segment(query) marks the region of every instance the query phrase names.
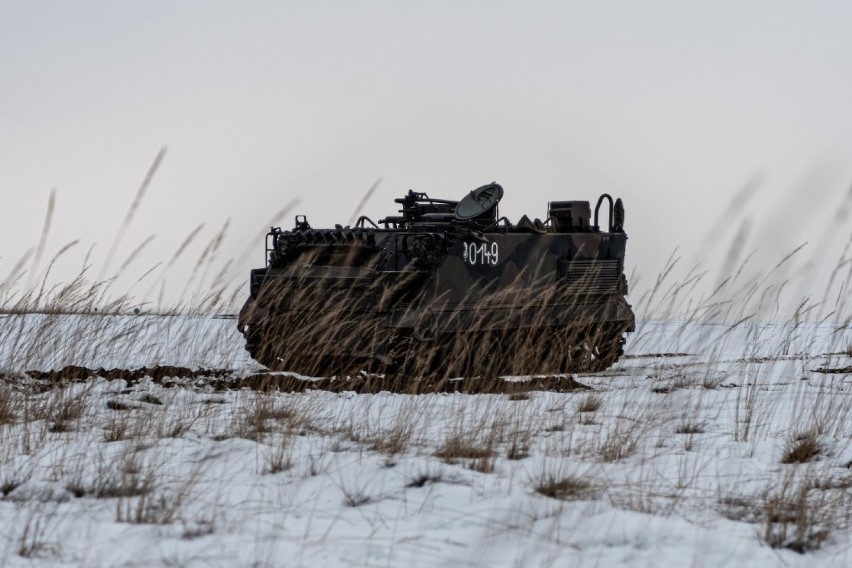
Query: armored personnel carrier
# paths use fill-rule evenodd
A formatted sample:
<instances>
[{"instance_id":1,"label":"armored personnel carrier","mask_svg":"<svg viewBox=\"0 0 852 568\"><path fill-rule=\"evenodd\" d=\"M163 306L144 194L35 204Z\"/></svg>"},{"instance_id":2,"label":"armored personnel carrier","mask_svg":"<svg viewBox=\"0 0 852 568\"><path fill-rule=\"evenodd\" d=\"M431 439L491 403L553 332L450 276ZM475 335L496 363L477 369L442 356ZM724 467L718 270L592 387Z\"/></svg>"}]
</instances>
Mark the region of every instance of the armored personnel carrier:
<instances>
[{"instance_id":1,"label":"armored personnel carrier","mask_svg":"<svg viewBox=\"0 0 852 568\"><path fill-rule=\"evenodd\" d=\"M408 373L418 376L487 376L601 371L612 365L622 353L626 333L634 330L635 316L626 300L624 208L621 200L602 194L593 211L589 201L550 201L544 221L523 216L516 224L498 214L498 205L505 191L498 183L489 183L470 192L459 201L433 198L413 191L396 200L401 210L376 222L363 215L354 225L315 230L303 215L296 216L294 229L272 228L266 237L266 266L250 271L250 295L239 315L238 324L252 358L271 369L320 376L357 372ZM607 217L605 229L600 226L601 209Z\"/></svg>"}]
</instances>

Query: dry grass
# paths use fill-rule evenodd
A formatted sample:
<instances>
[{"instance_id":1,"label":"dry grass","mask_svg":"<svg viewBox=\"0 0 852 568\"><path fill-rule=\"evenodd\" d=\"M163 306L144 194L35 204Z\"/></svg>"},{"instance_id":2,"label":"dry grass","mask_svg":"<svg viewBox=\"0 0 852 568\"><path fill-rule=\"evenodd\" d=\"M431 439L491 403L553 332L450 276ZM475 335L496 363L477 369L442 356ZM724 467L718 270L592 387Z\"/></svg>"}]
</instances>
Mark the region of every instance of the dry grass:
<instances>
[{"instance_id":1,"label":"dry grass","mask_svg":"<svg viewBox=\"0 0 852 568\"><path fill-rule=\"evenodd\" d=\"M596 500L606 492L614 506L651 514L669 514L684 500L703 506L707 489L700 474L705 465L684 456L671 478L655 477L653 460L671 455L671 432L687 436L683 448L693 450L693 436L709 431L731 440L736 459L754 457L756 444L783 440L769 425L779 415L790 415L787 431L808 433L785 440L781 458L783 476L758 495L723 495L716 503L722 516L761 526L761 539L769 546L803 553L819 548L850 527L849 484L826 474L849 436L852 402L828 388L787 408L774 401L767 362L751 355L733 365L710 350L695 372L661 363L649 370L655 395L646 400L648 382L628 383L634 377L614 376L611 381L634 399L603 383L592 393L560 399L552 418L535 404L550 393L459 396L443 406L428 395L407 397L392 416L382 412L387 402L377 395L371 405L324 400L332 409L306 407L312 393L243 392L188 402L157 386L149 392L132 387L105 402L80 385L50 385L47 392L24 392L0 383L0 458L0 492L5 498L16 493L34 473L21 468L18 462L47 463L45 478L61 484L75 498L110 501L117 522L161 525L183 521L203 491L198 486L205 458L197 457L192 471L161 471L166 461L183 459L161 453L177 437L182 449L200 441L213 447L226 440L252 445L257 457L246 469L279 483L329 474L345 460L353 460L366 470L379 461L385 466L409 459L463 465L465 475L511 472L506 485L540 455L555 456L570 466L595 466L580 476L546 470L530 484L537 494L565 502ZM6 283L0 285L0 306L19 317L8 320L11 348L4 364L15 372L49 361L87 359L124 352L155 325L142 318L118 324L115 318L93 315L126 313L136 302L127 297L109 301L109 281L88 282L88 274L61 288L16 292ZM758 316L777 317L778 285L766 280L753 281L737 274L700 302L684 304L696 281L669 282L667 272L637 304L643 315L670 316L686 309L692 321L733 321L725 333L734 334ZM446 377L483 352L498 346L501 338L475 334L451 347L437 344L419 356L425 366L442 359L447 370L435 376L412 369L400 374L394 390L424 392L453 391ZM277 329L282 336L293 337L292 350L331 344L352 331L337 321L348 297L331 294L313 306L319 311L334 305L303 330ZM55 555L48 517L35 515L24 525L17 552L27 558ZM545 352L531 340L521 345L518 369L533 362L564 366L573 337ZM234 312L233 297L222 288L169 313ZM358 508L377 500L363 480L348 479L339 483L346 507ZM695 392L725 400L736 412L728 425L687 400ZM404 478L405 488L421 488L446 481L445 464L424 466ZM83 438L91 445L70 458L49 443ZM189 324L166 350L192 350L197 332ZM217 523L207 519L183 531L186 539L215 533ZM757 325L746 335L745 353L757 352L766 340ZM87 314L86 324L75 334L68 334L63 313ZM481 392L502 392L502 385L490 374L476 383ZM837 295L837 323L848 310L843 295ZM327 440L340 438L306 452L304 440ZM795 324L785 331L791 343L804 326ZM316 362L296 361L309 373L320 370ZM30 328L24 313L44 315ZM194 237L193 232L171 262L176 262ZM799 360L796 377L807 374L806 362ZM152 361L164 354L151 346ZM717 338L720 353L727 336ZM522 301L529 292L514 290ZM372 392L369 376L363 391Z\"/></svg>"},{"instance_id":2,"label":"dry grass","mask_svg":"<svg viewBox=\"0 0 852 568\"><path fill-rule=\"evenodd\" d=\"M422 488L428 485L438 484L444 480L443 474L439 469L429 468L421 471L409 478L409 480L406 484L406 488Z\"/></svg>"},{"instance_id":3,"label":"dry grass","mask_svg":"<svg viewBox=\"0 0 852 568\"><path fill-rule=\"evenodd\" d=\"M633 455L639 447L642 440L648 433L648 427L643 418L636 418L625 416L618 416L613 423L596 442L597 446L597 453L600 460L604 462L613 462L625 459Z\"/></svg>"},{"instance_id":4,"label":"dry grass","mask_svg":"<svg viewBox=\"0 0 852 568\"><path fill-rule=\"evenodd\" d=\"M164 405L161 399L149 393L147 393L142 396L139 399L140 402L160 406Z\"/></svg>"},{"instance_id":5,"label":"dry grass","mask_svg":"<svg viewBox=\"0 0 852 568\"><path fill-rule=\"evenodd\" d=\"M5 497L21 485L25 480L21 477L9 477L0 482L0 493Z\"/></svg>"},{"instance_id":6,"label":"dry grass","mask_svg":"<svg viewBox=\"0 0 852 568\"><path fill-rule=\"evenodd\" d=\"M603 398L597 394L591 394L582 398L577 405L576 410L579 413L592 413L598 411L603 405Z\"/></svg>"},{"instance_id":7,"label":"dry grass","mask_svg":"<svg viewBox=\"0 0 852 568\"><path fill-rule=\"evenodd\" d=\"M525 401L530 400L530 392L518 392L516 393L512 393L507 396L507 400L512 401Z\"/></svg>"},{"instance_id":8,"label":"dry grass","mask_svg":"<svg viewBox=\"0 0 852 568\"><path fill-rule=\"evenodd\" d=\"M261 394L250 399L247 405L234 416L235 422L234 427L236 436L252 440L260 440L267 434L281 430L292 431L304 425L304 417L300 415L297 407L293 404L289 404L275 394Z\"/></svg>"},{"instance_id":9,"label":"dry grass","mask_svg":"<svg viewBox=\"0 0 852 568\"><path fill-rule=\"evenodd\" d=\"M532 432L527 429L522 429L514 428L508 435L509 440L508 447L506 451L506 458L509 460L522 460L530 456L534 437Z\"/></svg>"},{"instance_id":10,"label":"dry grass","mask_svg":"<svg viewBox=\"0 0 852 568\"><path fill-rule=\"evenodd\" d=\"M601 490L597 482L586 478L570 475L560 475L547 473L543 475L537 480L533 484L535 491L543 496L564 501L593 500L598 498Z\"/></svg>"},{"instance_id":11,"label":"dry grass","mask_svg":"<svg viewBox=\"0 0 852 568\"><path fill-rule=\"evenodd\" d=\"M852 495L848 490L848 482L826 484L812 478L812 472L800 476L786 471L759 496L729 495L719 499L720 512L729 519L741 522L753 523L762 526L761 539L772 548L788 549L802 554L822 547L832 534L849 530L852 517Z\"/></svg>"},{"instance_id":12,"label":"dry grass","mask_svg":"<svg viewBox=\"0 0 852 568\"><path fill-rule=\"evenodd\" d=\"M128 453L118 460L114 461L101 458L96 475L84 481L84 471L80 471L77 477L66 484L66 489L76 497L92 497L96 499L104 499L137 497L149 494L156 485L156 474L155 467L142 463L137 455Z\"/></svg>"},{"instance_id":13,"label":"dry grass","mask_svg":"<svg viewBox=\"0 0 852 568\"><path fill-rule=\"evenodd\" d=\"M115 442L123 440L133 436L131 421L128 417L121 415L117 415L110 418L104 427L104 441L109 442Z\"/></svg>"},{"instance_id":14,"label":"dry grass","mask_svg":"<svg viewBox=\"0 0 852 568\"><path fill-rule=\"evenodd\" d=\"M0 426L14 423L21 411L22 401L21 396L12 389L4 385L0 384Z\"/></svg>"},{"instance_id":15,"label":"dry grass","mask_svg":"<svg viewBox=\"0 0 852 568\"><path fill-rule=\"evenodd\" d=\"M368 504L372 502L371 498L360 490L355 490L343 489L344 497L344 502L346 506L354 508Z\"/></svg>"},{"instance_id":16,"label":"dry grass","mask_svg":"<svg viewBox=\"0 0 852 568\"><path fill-rule=\"evenodd\" d=\"M284 432L275 438L268 446L266 454L266 464L265 473L272 474L280 473L291 469L293 465L293 452L294 438L290 432Z\"/></svg>"},{"instance_id":17,"label":"dry grass","mask_svg":"<svg viewBox=\"0 0 852 568\"><path fill-rule=\"evenodd\" d=\"M768 494L764 501L763 538L766 543L775 548L786 548L802 553L820 548L831 533L841 523L848 522L849 508L849 497L835 501L835 495L815 489L812 481L806 478L796 481L787 477L778 489Z\"/></svg>"},{"instance_id":18,"label":"dry grass","mask_svg":"<svg viewBox=\"0 0 852 568\"><path fill-rule=\"evenodd\" d=\"M374 440L371 447L373 451L377 451L386 455L391 459L404 453L410 447L413 435L413 425L398 427L392 427L385 430Z\"/></svg>"},{"instance_id":19,"label":"dry grass","mask_svg":"<svg viewBox=\"0 0 852 568\"><path fill-rule=\"evenodd\" d=\"M781 464L797 464L806 463L815 460L822 453L823 449L822 445L819 441L815 432L808 432L788 441L784 449L781 460Z\"/></svg>"},{"instance_id":20,"label":"dry grass","mask_svg":"<svg viewBox=\"0 0 852 568\"><path fill-rule=\"evenodd\" d=\"M705 426L700 422L696 422L687 420L682 422L676 427L675 432L677 434L686 434L688 435L701 434L705 432Z\"/></svg>"},{"instance_id":21,"label":"dry grass","mask_svg":"<svg viewBox=\"0 0 852 568\"><path fill-rule=\"evenodd\" d=\"M52 390L44 396L20 395L8 394L7 414L14 412L27 426L42 422L49 423L48 430L53 433L59 433L73 431L75 423L83 417L87 409L87 400L85 391L72 394L70 389L66 387Z\"/></svg>"},{"instance_id":22,"label":"dry grass","mask_svg":"<svg viewBox=\"0 0 852 568\"><path fill-rule=\"evenodd\" d=\"M108 400L106 403L106 407L111 410L120 411L124 411L131 410L133 407L123 402L116 400Z\"/></svg>"},{"instance_id":23,"label":"dry grass","mask_svg":"<svg viewBox=\"0 0 852 568\"><path fill-rule=\"evenodd\" d=\"M707 391L699 382L664 397L648 394L647 384L638 379L635 386L603 387L591 394L539 393L520 402L503 395L370 396L239 391L216 395L146 386L161 404L139 403L143 390L106 394L77 385L35 395L10 397L32 421L15 420L10 426L21 429L28 424L33 452L38 455L39 424L47 429L59 419L74 426L76 437L95 430L94 441L109 441L93 475L86 464L63 485L77 499L91 499L108 502L116 522L159 525L187 522L198 494L194 479L186 490L182 481L192 475L161 472L166 456L159 453L157 440L178 433L192 446L198 439L213 443L238 437L255 444L257 460L248 470L259 475L279 475L288 484L314 476L333 475L342 462L355 459L367 471L376 464L421 463L434 455L443 462L468 468L459 475L486 474L511 488L512 478L503 472L539 467L538 457L544 453L566 464L556 470L547 468L529 484L536 493L563 502L604 500L601 505L656 515L671 515L683 502L696 503L694 493L702 490L702 462L684 457L675 475L661 482L651 462L669 456L673 431L689 439L707 430L733 438L743 424L724 424L704 406L716 396L736 403L738 395L732 390ZM761 540L774 547L804 552L822 547L844 528L846 509L836 504L843 479L829 485L794 483L742 501L719 499L720 513L760 527ZM796 470L824 465L839 434L848 431L844 404L831 402L830 391L801 401L793 411L776 405L769 389L758 389L752 399L754 420L758 424L782 413L789 414L790 431L809 432L786 441L790 448L818 439L821 451L797 462ZM345 506L371 517L387 489L376 490L366 477L342 478L338 483ZM420 465L399 484L409 490L444 483L446 471ZM187 524L186 539L217 532L217 522ZM777 440L777 431L752 425L749 440ZM16 492L27 475L5 475L8 495ZM56 539L36 537L32 554L52 555L50 547L38 549L41 541L52 543ZM576 414L595 416L596 425L577 427ZM306 440L326 440L316 450L305 453ZM66 468L57 456L54 477L64 479ZM734 444L746 456L750 450L750 444L742 439ZM569 474L578 467L589 467L583 475ZM772 386L764 376L761 384Z\"/></svg>"},{"instance_id":24,"label":"dry grass","mask_svg":"<svg viewBox=\"0 0 852 568\"><path fill-rule=\"evenodd\" d=\"M444 442L435 455L449 464L453 464L466 461L473 471L485 472L493 471L494 459L496 455L495 439L480 440L476 432L456 432L448 435Z\"/></svg>"},{"instance_id":25,"label":"dry grass","mask_svg":"<svg viewBox=\"0 0 852 568\"><path fill-rule=\"evenodd\" d=\"M16 551L19 556L26 559L45 559L57 556L60 552L60 545L55 539L55 527L57 523L56 516L50 505L34 506L26 518L23 528L18 539Z\"/></svg>"}]
</instances>

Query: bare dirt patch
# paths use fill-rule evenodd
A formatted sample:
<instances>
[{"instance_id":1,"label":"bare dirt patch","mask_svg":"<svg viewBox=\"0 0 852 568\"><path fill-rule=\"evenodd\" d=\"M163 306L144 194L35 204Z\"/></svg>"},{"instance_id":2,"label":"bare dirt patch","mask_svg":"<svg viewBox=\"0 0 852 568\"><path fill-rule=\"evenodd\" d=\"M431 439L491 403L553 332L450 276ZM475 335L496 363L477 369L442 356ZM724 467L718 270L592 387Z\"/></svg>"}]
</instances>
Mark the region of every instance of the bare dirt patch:
<instances>
[{"instance_id":1,"label":"bare dirt patch","mask_svg":"<svg viewBox=\"0 0 852 568\"><path fill-rule=\"evenodd\" d=\"M27 371L26 376L35 381L36 390L47 390L58 385L88 381L97 378L126 381L131 387L146 379L163 386L180 386L211 387L216 390L238 390L246 388L263 391L300 392L311 390L323 390L333 392L375 393L384 391L409 394L424 394L440 392L456 392L470 394L506 394L526 397L530 391L547 391L562 392L590 389L571 376L542 376L520 381L516 380L510 381L499 378L482 378L438 379L430 377L411 377L358 374L353 376L311 379L288 373L262 372L243 377L229 369L192 369L184 367L164 366L145 367L137 369L92 369L75 366L68 366L58 370L44 371ZM8 377L7 382L14 383L15 379Z\"/></svg>"}]
</instances>

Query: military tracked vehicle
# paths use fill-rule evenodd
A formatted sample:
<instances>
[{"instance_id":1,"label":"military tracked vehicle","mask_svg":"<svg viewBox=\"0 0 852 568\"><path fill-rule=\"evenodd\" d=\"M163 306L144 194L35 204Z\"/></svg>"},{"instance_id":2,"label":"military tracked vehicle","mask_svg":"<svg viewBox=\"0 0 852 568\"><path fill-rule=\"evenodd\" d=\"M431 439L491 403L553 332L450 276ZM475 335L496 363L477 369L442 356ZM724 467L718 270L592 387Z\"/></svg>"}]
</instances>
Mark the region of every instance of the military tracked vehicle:
<instances>
[{"instance_id":1,"label":"military tracked vehicle","mask_svg":"<svg viewBox=\"0 0 852 568\"><path fill-rule=\"evenodd\" d=\"M318 376L358 372L409 373L416 376L498 376L600 371L612 365L623 352L625 334L634 330L635 316L626 300L624 208L622 201L605 194L599 197L593 211L589 201L550 201L544 221L523 216L515 223L499 215L498 206L505 190L493 182L473 190L458 201L434 198L412 191L395 201L402 207L397 213L374 222L364 215L352 226L313 229L304 215L297 215L293 229L272 228L266 238L266 266L250 271L250 295L237 320L251 357L268 368ZM600 226L604 214L607 227Z\"/></svg>"}]
</instances>

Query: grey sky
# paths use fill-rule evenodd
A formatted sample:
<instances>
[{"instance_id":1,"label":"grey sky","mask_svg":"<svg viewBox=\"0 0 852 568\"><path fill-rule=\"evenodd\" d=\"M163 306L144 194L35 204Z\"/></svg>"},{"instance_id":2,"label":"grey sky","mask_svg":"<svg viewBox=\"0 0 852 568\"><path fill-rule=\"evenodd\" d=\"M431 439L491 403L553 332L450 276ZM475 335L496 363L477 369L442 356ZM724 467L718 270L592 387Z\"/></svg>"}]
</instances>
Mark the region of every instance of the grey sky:
<instances>
[{"instance_id":1,"label":"grey sky","mask_svg":"<svg viewBox=\"0 0 852 568\"><path fill-rule=\"evenodd\" d=\"M604 191L625 198L630 260L650 280L676 245L690 262L707 256L706 239L735 193L757 174L764 176L758 198L740 215L754 218L750 244L781 254L812 235L827 220L852 178L852 7L846 2L198 2L1 2L0 7L0 185L6 214L0 230L0 279L26 250L37 244L50 188L57 188L57 213L46 256L77 237L83 241L66 274L75 273L89 244L96 243L95 261L102 261L140 181L161 145L170 151L123 242L120 260L151 233L157 236L137 265L138 272L170 257L193 226L207 224L190 260L229 217L232 221L223 257L240 254L275 211L294 196L315 226L346 221L368 187L380 176L384 180L364 210L375 217L394 212L393 198L410 188L452 198L494 179L507 189L501 212L511 218L544 215L548 199L594 199ZM848 221L825 239L844 244L852 227ZM259 242L237 274L262 261ZM709 237L718 252L732 235ZM168 280L186 278L178 266Z\"/></svg>"}]
</instances>

